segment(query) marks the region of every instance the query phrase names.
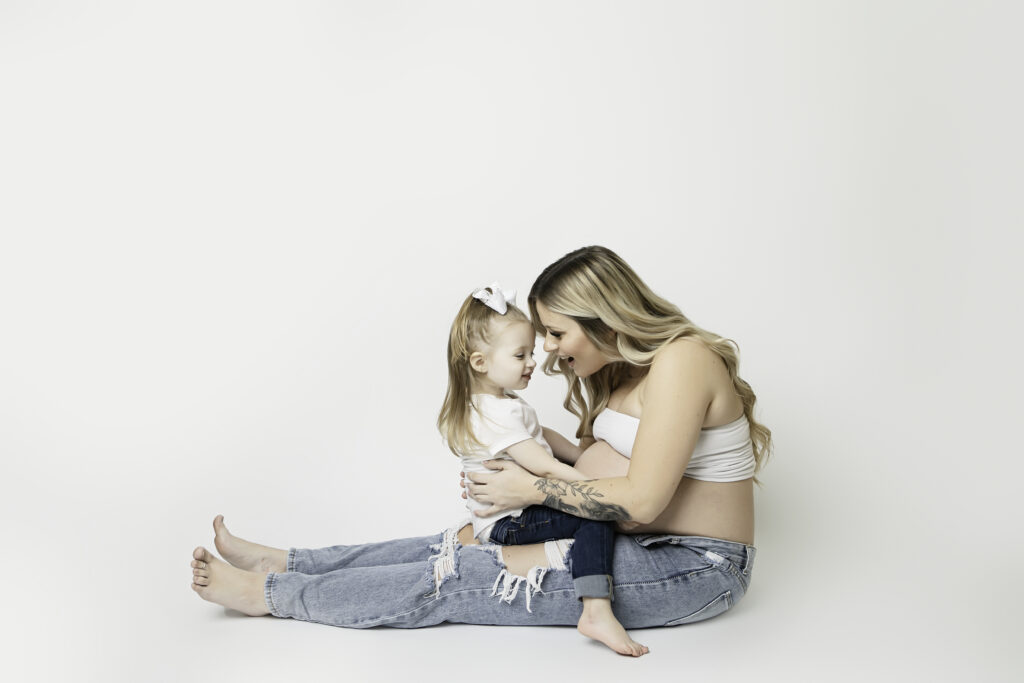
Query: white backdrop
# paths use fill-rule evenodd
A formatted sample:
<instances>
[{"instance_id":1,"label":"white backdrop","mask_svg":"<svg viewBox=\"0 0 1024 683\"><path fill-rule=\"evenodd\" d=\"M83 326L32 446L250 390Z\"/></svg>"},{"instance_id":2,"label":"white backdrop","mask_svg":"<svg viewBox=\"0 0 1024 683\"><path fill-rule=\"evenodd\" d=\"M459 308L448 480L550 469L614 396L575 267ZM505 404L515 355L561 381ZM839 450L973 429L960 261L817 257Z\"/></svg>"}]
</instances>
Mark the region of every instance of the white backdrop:
<instances>
[{"instance_id":1,"label":"white backdrop","mask_svg":"<svg viewBox=\"0 0 1024 683\"><path fill-rule=\"evenodd\" d=\"M1019 680L1024 547L1016 501L1020 477L1020 248L1022 164L1019 5L994 2L741 3L599 2L4 2L0 3L0 398L5 664L23 680L177 681L202 675L235 679L448 680L480 675L480 653L491 648L496 679L617 680L628 674L730 680ZM455 463L433 427L444 390L446 329L465 294L496 279L525 293L540 269L569 250L595 242L615 249L660 293L705 328L739 341L742 374L758 392L760 419L774 431L776 452L758 493L758 559L752 591L734 611L708 623L636 634L653 652L637 662L615 657L566 628L506 629L465 626L359 632L267 618L246 619L199 600L189 588L191 549L212 542L211 519L221 512L236 533L274 546L318 546L437 532L461 516ZM573 433L558 380L541 376L525 394L548 424Z\"/></svg>"}]
</instances>

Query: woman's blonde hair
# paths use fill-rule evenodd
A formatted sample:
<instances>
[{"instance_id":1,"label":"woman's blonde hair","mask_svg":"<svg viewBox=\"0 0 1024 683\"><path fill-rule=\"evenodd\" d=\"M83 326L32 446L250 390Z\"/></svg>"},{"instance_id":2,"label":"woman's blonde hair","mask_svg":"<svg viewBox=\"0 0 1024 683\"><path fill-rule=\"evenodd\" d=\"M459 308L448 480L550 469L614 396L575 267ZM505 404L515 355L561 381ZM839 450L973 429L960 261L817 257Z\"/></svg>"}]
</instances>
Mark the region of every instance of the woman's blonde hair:
<instances>
[{"instance_id":1,"label":"woman's blonde hair","mask_svg":"<svg viewBox=\"0 0 1024 683\"><path fill-rule=\"evenodd\" d=\"M721 357L725 364L748 421L757 471L761 468L771 452L771 431L754 420L753 411L756 397L749 384L738 376L738 344L696 326L675 306L651 291L623 259L606 247L590 246L573 251L547 267L534 282L528 300L534 327L541 336L547 334L537 315L538 301L553 312L572 318L604 356L623 360L610 363L581 382L565 361L550 353L542 368L547 375L563 374L570 385L563 405L581 419L576 437L591 436L594 418L605 408L612 391L627 375L631 366L649 366L660 348L676 339L696 338ZM587 399L583 395L582 387L586 387Z\"/></svg>"},{"instance_id":2,"label":"woman's blonde hair","mask_svg":"<svg viewBox=\"0 0 1024 683\"><path fill-rule=\"evenodd\" d=\"M491 321L529 322L525 313L511 303L507 304L507 312L502 314L470 295L464 301L451 326L447 350L448 372L448 384L445 397L437 422L438 429L452 452L457 455L481 444L472 432L471 423L471 410L476 410L471 401L474 385L474 371L470 365L470 357L474 352L482 350L482 346L490 342L491 334ZM486 287L487 291L494 293L491 287Z\"/></svg>"}]
</instances>

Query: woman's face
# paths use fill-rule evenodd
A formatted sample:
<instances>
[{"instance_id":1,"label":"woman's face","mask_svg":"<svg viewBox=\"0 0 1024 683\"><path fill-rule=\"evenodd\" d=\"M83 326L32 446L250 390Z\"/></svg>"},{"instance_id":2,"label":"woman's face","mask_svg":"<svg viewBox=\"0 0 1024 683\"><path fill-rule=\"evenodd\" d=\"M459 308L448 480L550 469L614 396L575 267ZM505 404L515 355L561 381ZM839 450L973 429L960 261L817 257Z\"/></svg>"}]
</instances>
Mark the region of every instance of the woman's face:
<instances>
[{"instance_id":1,"label":"woman's face","mask_svg":"<svg viewBox=\"0 0 1024 683\"><path fill-rule=\"evenodd\" d=\"M593 374L610 362L588 338L579 324L569 317L553 312L538 301L536 305L537 313L541 324L545 329L543 349L549 353L555 353L561 358L565 359L578 377L583 378Z\"/></svg>"}]
</instances>

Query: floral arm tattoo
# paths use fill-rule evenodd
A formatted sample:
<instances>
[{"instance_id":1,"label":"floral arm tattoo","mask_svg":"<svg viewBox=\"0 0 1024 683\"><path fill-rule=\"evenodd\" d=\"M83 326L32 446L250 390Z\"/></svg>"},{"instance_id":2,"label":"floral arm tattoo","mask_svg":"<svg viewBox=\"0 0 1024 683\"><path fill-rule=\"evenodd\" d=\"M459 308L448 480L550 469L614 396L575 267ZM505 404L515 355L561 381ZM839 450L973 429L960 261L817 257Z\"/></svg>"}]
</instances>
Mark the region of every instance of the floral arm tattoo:
<instances>
[{"instance_id":1,"label":"floral arm tattoo","mask_svg":"<svg viewBox=\"0 0 1024 683\"><path fill-rule=\"evenodd\" d=\"M535 485L545 496L543 505L583 518L605 521L632 521L629 512L622 506L597 500L605 496L590 485L594 480L568 482L560 480L540 478L535 481Z\"/></svg>"}]
</instances>

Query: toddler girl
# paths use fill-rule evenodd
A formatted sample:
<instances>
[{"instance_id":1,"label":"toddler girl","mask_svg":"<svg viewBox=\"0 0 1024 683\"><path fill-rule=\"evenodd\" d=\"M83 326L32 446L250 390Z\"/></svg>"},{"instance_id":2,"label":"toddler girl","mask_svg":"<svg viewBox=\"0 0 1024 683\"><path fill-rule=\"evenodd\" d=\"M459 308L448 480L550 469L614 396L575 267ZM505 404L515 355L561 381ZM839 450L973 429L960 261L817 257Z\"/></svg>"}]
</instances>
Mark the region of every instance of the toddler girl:
<instances>
[{"instance_id":1,"label":"toddler girl","mask_svg":"<svg viewBox=\"0 0 1024 683\"><path fill-rule=\"evenodd\" d=\"M539 425L535 411L512 391L526 388L537 363L532 359L536 332L524 313L514 305L515 292L504 292L496 284L476 291L465 300L451 328L448 349L449 384L437 425L452 451L462 458L464 472L491 472L482 463L493 458L511 459L539 477L573 481L586 479L573 468L555 458L575 463L581 450L559 434ZM623 655L640 656L649 650L631 639L611 610L614 528L612 523L579 518L557 510L537 505L523 509L509 510L494 515L473 517L473 530L478 542L504 545L527 544L573 537L569 558L576 596L584 603L578 631L601 642ZM469 498L466 506L475 513L487 507Z\"/></svg>"}]
</instances>

